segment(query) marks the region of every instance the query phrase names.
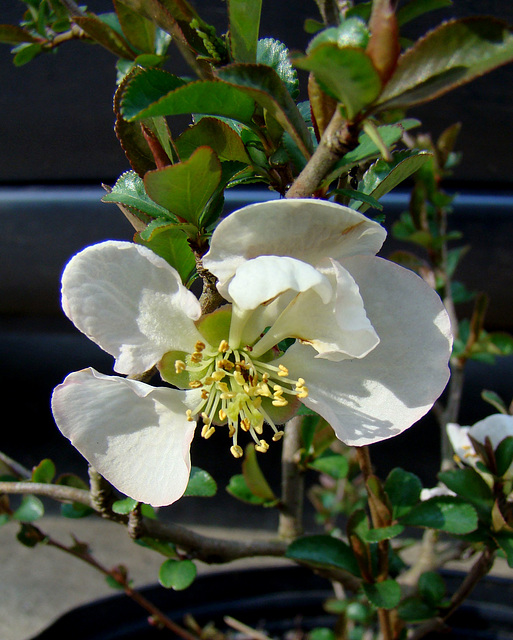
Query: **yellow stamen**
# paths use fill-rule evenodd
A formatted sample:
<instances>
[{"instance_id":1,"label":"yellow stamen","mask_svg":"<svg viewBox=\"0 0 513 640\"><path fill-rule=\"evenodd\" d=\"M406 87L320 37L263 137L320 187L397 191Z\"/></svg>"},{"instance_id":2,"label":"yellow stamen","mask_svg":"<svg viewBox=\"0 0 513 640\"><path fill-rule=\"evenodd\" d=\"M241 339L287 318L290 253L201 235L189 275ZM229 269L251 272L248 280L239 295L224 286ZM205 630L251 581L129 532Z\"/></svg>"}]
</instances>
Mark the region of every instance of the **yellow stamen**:
<instances>
[{"instance_id":1,"label":"yellow stamen","mask_svg":"<svg viewBox=\"0 0 513 640\"><path fill-rule=\"evenodd\" d=\"M229 345L227 341L226 340L222 340L219 345L218 350L221 353L226 353L229 349Z\"/></svg>"},{"instance_id":2,"label":"yellow stamen","mask_svg":"<svg viewBox=\"0 0 513 640\"><path fill-rule=\"evenodd\" d=\"M203 383L199 380L193 380L189 382L189 387L193 389L197 388L201 388L203 385Z\"/></svg>"},{"instance_id":3,"label":"yellow stamen","mask_svg":"<svg viewBox=\"0 0 513 640\"><path fill-rule=\"evenodd\" d=\"M226 372L221 369L219 369L212 373L212 377L214 381L218 382L222 380L226 375Z\"/></svg>"},{"instance_id":4,"label":"yellow stamen","mask_svg":"<svg viewBox=\"0 0 513 640\"><path fill-rule=\"evenodd\" d=\"M204 424L208 426L210 425L212 421L210 417L204 412L201 413L201 417L202 419Z\"/></svg>"},{"instance_id":5,"label":"yellow stamen","mask_svg":"<svg viewBox=\"0 0 513 640\"><path fill-rule=\"evenodd\" d=\"M191 361L194 363L198 363L202 361L203 356L201 352L195 352L191 354Z\"/></svg>"},{"instance_id":6,"label":"yellow stamen","mask_svg":"<svg viewBox=\"0 0 513 640\"><path fill-rule=\"evenodd\" d=\"M243 452L242 448L238 445L233 445L230 449L230 451L235 458L239 458L243 456Z\"/></svg>"},{"instance_id":7,"label":"yellow stamen","mask_svg":"<svg viewBox=\"0 0 513 640\"><path fill-rule=\"evenodd\" d=\"M280 398L277 398L272 401L272 405L278 407L283 407L288 405L288 401L284 398L278 397Z\"/></svg>"},{"instance_id":8,"label":"yellow stamen","mask_svg":"<svg viewBox=\"0 0 513 640\"><path fill-rule=\"evenodd\" d=\"M192 415L192 411L191 409L187 409L186 412L186 416L188 421L194 421L194 419Z\"/></svg>"},{"instance_id":9,"label":"yellow stamen","mask_svg":"<svg viewBox=\"0 0 513 640\"><path fill-rule=\"evenodd\" d=\"M201 436L205 439L209 439L215 432L215 427L211 426L205 424L202 429Z\"/></svg>"},{"instance_id":10,"label":"yellow stamen","mask_svg":"<svg viewBox=\"0 0 513 640\"><path fill-rule=\"evenodd\" d=\"M206 345L202 342L198 340L196 343L195 348L196 351L199 352L203 351L206 347Z\"/></svg>"},{"instance_id":11,"label":"yellow stamen","mask_svg":"<svg viewBox=\"0 0 513 640\"><path fill-rule=\"evenodd\" d=\"M186 370L186 363L181 360L176 360L175 363L175 370L177 374L179 374Z\"/></svg>"},{"instance_id":12,"label":"yellow stamen","mask_svg":"<svg viewBox=\"0 0 513 640\"><path fill-rule=\"evenodd\" d=\"M227 416L227 414L225 410L224 409L220 409L218 413L219 419L221 421L222 421L226 420Z\"/></svg>"},{"instance_id":13,"label":"yellow stamen","mask_svg":"<svg viewBox=\"0 0 513 640\"><path fill-rule=\"evenodd\" d=\"M289 370L282 364L281 363L278 367L279 371L278 372L278 376L283 377L285 377L289 375Z\"/></svg>"},{"instance_id":14,"label":"yellow stamen","mask_svg":"<svg viewBox=\"0 0 513 640\"><path fill-rule=\"evenodd\" d=\"M265 453L269 449L269 445L265 440L261 439L259 444L255 446L255 450L259 452Z\"/></svg>"},{"instance_id":15,"label":"yellow stamen","mask_svg":"<svg viewBox=\"0 0 513 640\"><path fill-rule=\"evenodd\" d=\"M283 436L284 435L284 431L278 431L273 435L272 440L275 442L279 441Z\"/></svg>"}]
</instances>

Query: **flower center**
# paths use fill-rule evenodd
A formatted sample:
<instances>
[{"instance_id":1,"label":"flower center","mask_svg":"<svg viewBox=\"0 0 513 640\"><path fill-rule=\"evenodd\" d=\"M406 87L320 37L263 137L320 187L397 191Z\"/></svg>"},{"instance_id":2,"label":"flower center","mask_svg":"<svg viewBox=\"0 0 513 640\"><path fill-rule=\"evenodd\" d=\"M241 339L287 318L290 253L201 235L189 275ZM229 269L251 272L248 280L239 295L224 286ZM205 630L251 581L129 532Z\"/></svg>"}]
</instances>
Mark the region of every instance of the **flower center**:
<instances>
[{"instance_id":1,"label":"flower center","mask_svg":"<svg viewBox=\"0 0 513 640\"><path fill-rule=\"evenodd\" d=\"M187 418L192 421L199 415L203 423L201 435L208 440L215 431L214 425L227 425L229 435L232 439L231 453L237 458L243 456L243 451L238 442L239 429L249 432L256 444L255 449L260 452L267 452L269 445L266 440L261 438L264 422L268 423L273 431L272 441L279 441L285 432L278 429L269 413L273 407L280 408L286 407L293 398L306 398L309 394L303 378L291 379L287 368L280 364L276 366L260 359L251 357L251 347L247 347L235 349L230 347L228 341L223 339L216 349L200 341L196 343L194 352L183 360L175 360L174 365L177 374L187 371L191 379L188 385L192 388L201 389L201 400L195 408L187 410Z\"/></svg>"}]
</instances>

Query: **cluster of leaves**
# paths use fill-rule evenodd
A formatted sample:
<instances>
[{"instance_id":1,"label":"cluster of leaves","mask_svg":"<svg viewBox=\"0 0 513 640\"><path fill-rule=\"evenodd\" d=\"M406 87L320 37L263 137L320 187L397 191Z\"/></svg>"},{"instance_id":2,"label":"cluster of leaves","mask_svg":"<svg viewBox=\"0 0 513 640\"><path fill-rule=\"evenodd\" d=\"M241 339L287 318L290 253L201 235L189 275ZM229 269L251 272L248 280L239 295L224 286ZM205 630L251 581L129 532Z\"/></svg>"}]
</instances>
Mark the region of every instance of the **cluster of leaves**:
<instances>
[{"instance_id":1,"label":"cluster of leaves","mask_svg":"<svg viewBox=\"0 0 513 640\"><path fill-rule=\"evenodd\" d=\"M447 0L440 2L408 2L395 14L389 0L359 3L331 14L328 27L311 20L307 26L313 37L305 53L291 54L284 43L272 38L259 38L261 3L232 0L228 5L228 31L220 37L187 0L113 0L113 12L97 15L71 0L24 0L27 8L20 25L0 25L0 41L14 45L15 64L21 64L72 39L81 38L101 45L117 57L120 79L115 98L116 132L132 168L119 179L103 200L118 203L137 229L136 241L148 245L178 269L185 283L192 282L196 260L208 247L208 236L222 213L225 188L258 181L283 195L311 159L334 114L341 113L351 132L345 152L317 186L318 193L363 210L379 206L378 199L434 158L434 149L404 147L404 134L419 123L404 116L408 108L435 98L513 58L513 36L506 24L492 18L473 18L444 22L416 43L406 42L399 32L405 24L426 12L450 4ZM168 49L171 39L189 65L196 78L182 77L166 69ZM176 138L171 134L167 118L184 114L191 116L192 124ZM308 72L308 101L301 101L297 69ZM319 8L326 19L330 3L320 2Z\"/></svg>"}]
</instances>

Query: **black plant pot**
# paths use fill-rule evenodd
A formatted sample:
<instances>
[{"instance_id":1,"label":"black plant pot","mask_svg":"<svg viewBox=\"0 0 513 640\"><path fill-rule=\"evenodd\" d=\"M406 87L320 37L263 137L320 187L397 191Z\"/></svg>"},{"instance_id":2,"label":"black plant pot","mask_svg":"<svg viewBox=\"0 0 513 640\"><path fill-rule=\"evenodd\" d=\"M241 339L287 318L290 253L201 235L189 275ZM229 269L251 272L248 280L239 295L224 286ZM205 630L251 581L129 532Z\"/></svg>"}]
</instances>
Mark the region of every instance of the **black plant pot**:
<instances>
[{"instance_id":1,"label":"black plant pot","mask_svg":"<svg viewBox=\"0 0 513 640\"><path fill-rule=\"evenodd\" d=\"M307 631L318 626L331 627L335 619L323 611L323 602L332 595L327 582L308 571L298 567L281 567L221 572L200 576L190 588L182 592L171 592L158 586L144 588L140 592L175 621L181 623L186 614L190 614L201 625L211 622L223 629L223 617L229 615L253 627L262 627L270 637L278 637L286 631L299 628ZM64 615L32 640L53 640L59 636L81 640L150 640L164 637L162 632L148 624L146 612L125 595L105 598L75 609ZM450 619L451 632L441 634L430 634L427 638L503 640L513 640L513 581L488 576L475 590L472 597ZM445 572L444 577L449 589L456 588L463 576L457 572Z\"/></svg>"}]
</instances>

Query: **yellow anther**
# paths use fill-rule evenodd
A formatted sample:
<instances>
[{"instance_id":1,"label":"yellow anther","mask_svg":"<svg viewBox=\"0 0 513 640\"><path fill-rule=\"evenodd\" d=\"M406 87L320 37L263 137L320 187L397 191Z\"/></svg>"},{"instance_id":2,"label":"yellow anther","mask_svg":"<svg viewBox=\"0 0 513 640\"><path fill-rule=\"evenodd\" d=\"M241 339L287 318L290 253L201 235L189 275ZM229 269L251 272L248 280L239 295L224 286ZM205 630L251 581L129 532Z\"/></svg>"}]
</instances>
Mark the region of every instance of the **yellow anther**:
<instances>
[{"instance_id":1,"label":"yellow anther","mask_svg":"<svg viewBox=\"0 0 513 640\"><path fill-rule=\"evenodd\" d=\"M255 446L255 450L259 452L265 453L269 449L269 445L265 440L261 439L259 444Z\"/></svg>"},{"instance_id":2,"label":"yellow anther","mask_svg":"<svg viewBox=\"0 0 513 640\"><path fill-rule=\"evenodd\" d=\"M288 401L284 398L278 398L272 401L272 405L278 407L283 407L288 405Z\"/></svg>"},{"instance_id":3,"label":"yellow anther","mask_svg":"<svg viewBox=\"0 0 513 640\"><path fill-rule=\"evenodd\" d=\"M228 425L229 429L229 437L233 437L235 435L236 431L235 426L232 424L230 424Z\"/></svg>"},{"instance_id":4,"label":"yellow anther","mask_svg":"<svg viewBox=\"0 0 513 640\"><path fill-rule=\"evenodd\" d=\"M193 380L189 382L189 387L193 389L197 388L201 388L203 385L203 383L199 380Z\"/></svg>"},{"instance_id":5,"label":"yellow anther","mask_svg":"<svg viewBox=\"0 0 513 640\"><path fill-rule=\"evenodd\" d=\"M209 394L209 393L206 389L202 389L201 394L201 398L205 400L208 398Z\"/></svg>"},{"instance_id":6,"label":"yellow anther","mask_svg":"<svg viewBox=\"0 0 513 640\"><path fill-rule=\"evenodd\" d=\"M188 421L194 421L194 419L192 415L192 411L191 409L187 409L186 412L186 416Z\"/></svg>"},{"instance_id":7,"label":"yellow anther","mask_svg":"<svg viewBox=\"0 0 513 640\"><path fill-rule=\"evenodd\" d=\"M249 421L247 418L243 418L240 423L241 429L246 432L249 431L250 427L251 426Z\"/></svg>"},{"instance_id":8,"label":"yellow anther","mask_svg":"<svg viewBox=\"0 0 513 640\"><path fill-rule=\"evenodd\" d=\"M305 380L302 378L298 378L298 379L295 386L296 386L296 389L298 389L302 388L305 384Z\"/></svg>"},{"instance_id":9,"label":"yellow anther","mask_svg":"<svg viewBox=\"0 0 513 640\"><path fill-rule=\"evenodd\" d=\"M215 427L211 426L205 424L202 429L201 434L201 436L205 439L209 439L215 432Z\"/></svg>"},{"instance_id":10,"label":"yellow anther","mask_svg":"<svg viewBox=\"0 0 513 640\"><path fill-rule=\"evenodd\" d=\"M230 391L230 389L228 387L227 383L223 382L219 382L217 386L218 389L223 393L229 393Z\"/></svg>"},{"instance_id":11,"label":"yellow anther","mask_svg":"<svg viewBox=\"0 0 513 640\"><path fill-rule=\"evenodd\" d=\"M201 352L195 352L191 354L191 361L194 363L200 363L203 358L203 356Z\"/></svg>"},{"instance_id":12,"label":"yellow anther","mask_svg":"<svg viewBox=\"0 0 513 640\"><path fill-rule=\"evenodd\" d=\"M279 371L278 372L278 376L283 377L285 377L289 375L289 370L282 364L281 363L278 367Z\"/></svg>"},{"instance_id":13,"label":"yellow anther","mask_svg":"<svg viewBox=\"0 0 513 640\"><path fill-rule=\"evenodd\" d=\"M239 458L243 456L243 452L242 448L238 445L233 445L230 449L230 451L235 458Z\"/></svg>"},{"instance_id":14,"label":"yellow anther","mask_svg":"<svg viewBox=\"0 0 513 640\"><path fill-rule=\"evenodd\" d=\"M283 431L278 431L273 435L272 440L275 442L279 441L282 437L283 437L284 433Z\"/></svg>"},{"instance_id":15,"label":"yellow anther","mask_svg":"<svg viewBox=\"0 0 513 640\"><path fill-rule=\"evenodd\" d=\"M273 384L274 395L278 397L282 395L283 393L283 387L280 385L275 384L274 386Z\"/></svg>"},{"instance_id":16,"label":"yellow anther","mask_svg":"<svg viewBox=\"0 0 513 640\"><path fill-rule=\"evenodd\" d=\"M254 426L254 431L259 435L261 435L263 432L263 421L255 425Z\"/></svg>"},{"instance_id":17,"label":"yellow anther","mask_svg":"<svg viewBox=\"0 0 513 640\"><path fill-rule=\"evenodd\" d=\"M265 382L262 382L256 386L256 393L261 396L270 397L272 396L271 392L268 386Z\"/></svg>"},{"instance_id":18,"label":"yellow anther","mask_svg":"<svg viewBox=\"0 0 513 640\"><path fill-rule=\"evenodd\" d=\"M223 379L226 375L225 371L221 370L215 370L217 371L213 372L211 377L212 377L214 381L219 382Z\"/></svg>"},{"instance_id":19,"label":"yellow anther","mask_svg":"<svg viewBox=\"0 0 513 640\"><path fill-rule=\"evenodd\" d=\"M233 375L234 375L234 378L237 383L242 386L245 384L245 380L241 372L239 371L235 371Z\"/></svg>"},{"instance_id":20,"label":"yellow anther","mask_svg":"<svg viewBox=\"0 0 513 640\"><path fill-rule=\"evenodd\" d=\"M233 399L236 395L236 393L235 392L227 391L229 392L224 392L220 394L220 399L223 400L228 400Z\"/></svg>"},{"instance_id":21,"label":"yellow anther","mask_svg":"<svg viewBox=\"0 0 513 640\"><path fill-rule=\"evenodd\" d=\"M222 421L226 420L227 416L227 414L225 410L224 409L220 409L218 413L219 419L221 421Z\"/></svg>"},{"instance_id":22,"label":"yellow anther","mask_svg":"<svg viewBox=\"0 0 513 640\"><path fill-rule=\"evenodd\" d=\"M210 425L212 421L210 417L204 412L201 413L201 417L202 419L204 424L208 426Z\"/></svg>"},{"instance_id":23,"label":"yellow anther","mask_svg":"<svg viewBox=\"0 0 513 640\"><path fill-rule=\"evenodd\" d=\"M175 363L175 370L177 374L179 374L184 371L185 371L186 367L186 363L181 360L176 360Z\"/></svg>"},{"instance_id":24,"label":"yellow anther","mask_svg":"<svg viewBox=\"0 0 513 640\"><path fill-rule=\"evenodd\" d=\"M308 397L309 393L308 387L304 386L302 386L302 387L298 389L297 397L300 398L304 398Z\"/></svg>"},{"instance_id":25,"label":"yellow anther","mask_svg":"<svg viewBox=\"0 0 513 640\"><path fill-rule=\"evenodd\" d=\"M222 340L219 345L218 350L221 353L226 353L229 349L229 345L227 341L226 340Z\"/></svg>"},{"instance_id":26,"label":"yellow anther","mask_svg":"<svg viewBox=\"0 0 513 640\"><path fill-rule=\"evenodd\" d=\"M198 340L195 345L195 350L198 352L200 352L204 350L206 346L204 343Z\"/></svg>"},{"instance_id":27,"label":"yellow anther","mask_svg":"<svg viewBox=\"0 0 513 640\"><path fill-rule=\"evenodd\" d=\"M234 370L233 369L235 365L230 361L226 359L222 359L217 362L217 368L220 369L224 369L228 371Z\"/></svg>"},{"instance_id":28,"label":"yellow anther","mask_svg":"<svg viewBox=\"0 0 513 640\"><path fill-rule=\"evenodd\" d=\"M266 372L265 371L262 375L262 382L265 383L269 380L269 374Z\"/></svg>"}]
</instances>

